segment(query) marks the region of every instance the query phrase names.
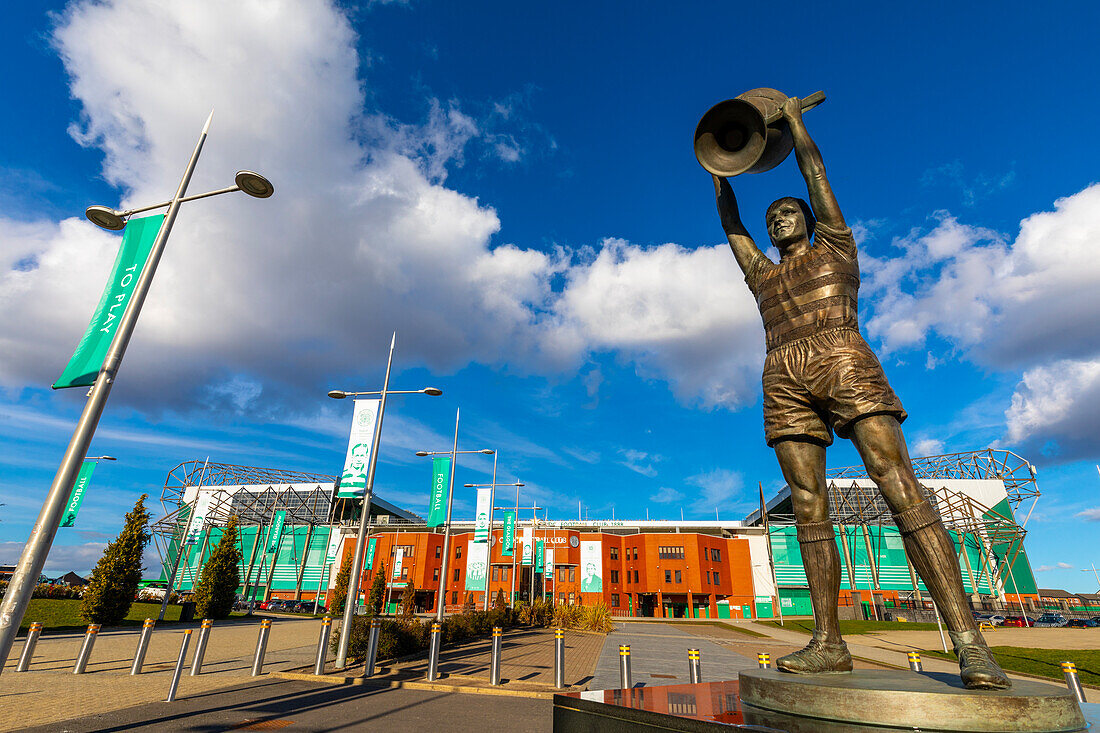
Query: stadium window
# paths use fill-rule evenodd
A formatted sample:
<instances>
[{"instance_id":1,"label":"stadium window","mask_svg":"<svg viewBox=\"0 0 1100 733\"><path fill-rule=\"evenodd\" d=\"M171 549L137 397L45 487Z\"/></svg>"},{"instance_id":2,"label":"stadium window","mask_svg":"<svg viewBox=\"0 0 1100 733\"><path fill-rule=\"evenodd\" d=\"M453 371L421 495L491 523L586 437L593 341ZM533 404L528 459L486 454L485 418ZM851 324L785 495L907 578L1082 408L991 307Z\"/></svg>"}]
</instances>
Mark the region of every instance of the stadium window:
<instances>
[{"instance_id":1,"label":"stadium window","mask_svg":"<svg viewBox=\"0 0 1100 733\"><path fill-rule=\"evenodd\" d=\"M610 570L610 579L611 583L615 584L619 583L619 570Z\"/></svg>"},{"instance_id":2,"label":"stadium window","mask_svg":"<svg viewBox=\"0 0 1100 733\"><path fill-rule=\"evenodd\" d=\"M575 582L576 578L575 577L575 567L569 567L569 573L568 582ZM572 598L571 601L572 603Z\"/></svg>"},{"instance_id":3,"label":"stadium window","mask_svg":"<svg viewBox=\"0 0 1100 733\"><path fill-rule=\"evenodd\" d=\"M639 574L637 570L633 570L633 577L634 583L638 583L639 581Z\"/></svg>"},{"instance_id":4,"label":"stadium window","mask_svg":"<svg viewBox=\"0 0 1100 733\"><path fill-rule=\"evenodd\" d=\"M506 566L502 568L502 581L506 582L509 580L511 568Z\"/></svg>"},{"instance_id":5,"label":"stadium window","mask_svg":"<svg viewBox=\"0 0 1100 733\"><path fill-rule=\"evenodd\" d=\"M611 560L619 560L619 551L617 547L611 547L609 551L609 556Z\"/></svg>"},{"instance_id":6,"label":"stadium window","mask_svg":"<svg viewBox=\"0 0 1100 733\"><path fill-rule=\"evenodd\" d=\"M455 558L458 559L462 557L462 546L457 544L455 554Z\"/></svg>"},{"instance_id":7,"label":"stadium window","mask_svg":"<svg viewBox=\"0 0 1100 733\"><path fill-rule=\"evenodd\" d=\"M492 571L492 581L500 581L500 572L501 568L498 566L493 566Z\"/></svg>"},{"instance_id":8,"label":"stadium window","mask_svg":"<svg viewBox=\"0 0 1100 733\"><path fill-rule=\"evenodd\" d=\"M708 585L711 584L711 575L710 571L706 571L706 582Z\"/></svg>"},{"instance_id":9,"label":"stadium window","mask_svg":"<svg viewBox=\"0 0 1100 733\"><path fill-rule=\"evenodd\" d=\"M460 577L460 569L456 567L453 571L453 579L454 581L458 581Z\"/></svg>"},{"instance_id":10,"label":"stadium window","mask_svg":"<svg viewBox=\"0 0 1100 733\"><path fill-rule=\"evenodd\" d=\"M558 582L566 582L567 574L567 568L563 567L559 567L557 571L557 578Z\"/></svg>"},{"instance_id":11,"label":"stadium window","mask_svg":"<svg viewBox=\"0 0 1100 733\"><path fill-rule=\"evenodd\" d=\"M633 551L633 559L636 560L638 559L638 548L634 546Z\"/></svg>"},{"instance_id":12,"label":"stadium window","mask_svg":"<svg viewBox=\"0 0 1100 733\"><path fill-rule=\"evenodd\" d=\"M451 602L452 605L457 605L457 598L458 594L457 591L452 591L452 595Z\"/></svg>"},{"instance_id":13,"label":"stadium window","mask_svg":"<svg viewBox=\"0 0 1100 733\"><path fill-rule=\"evenodd\" d=\"M440 544L435 547L435 558L438 558L437 559L441 557L441 552L442 548Z\"/></svg>"},{"instance_id":14,"label":"stadium window","mask_svg":"<svg viewBox=\"0 0 1100 733\"><path fill-rule=\"evenodd\" d=\"M566 602L566 595L564 592L560 592L559 595L559 604L563 606Z\"/></svg>"},{"instance_id":15,"label":"stadium window","mask_svg":"<svg viewBox=\"0 0 1100 733\"><path fill-rule=\"evenodd\" d=\"M616 608L619 607L619 594L611 594L611 605Z\"/></svg>"},{"instance_id":16,"label":"stadium window","mask_svg":"<svg viewBox=\"0 0 1100 733\"><path fill-rule=\"evenodd\" d=\"M433 573L433 581L438 582L439 578L440 569L438 568L434 568Z\"/></svg>"},{"instance_id":17,"label":"stadium window","mask_svg":"<svg viewBox=\"0 0 1100 733\"><path fill-rule=\"evenodd\" d=\"M665 570L665 580L666 584L672 582L672 571L670 570Z\"/></svg>"},{"instance_id":18,"label":"stadium window","mask_svg":"<svg viewBox=\"0 0 1100 733\"><path fill-rule=\"evenodd\" d=\"M721 562L721 550L717 548L711 548L711 559L716 562Z\"/></svg>"},{"instance_id":19,"label":"stadium window","mask_svg":"<svg viewBox=\"0 0 1100 733\"><path fill-rule=\"evenodd\" d=\"M675 580L677 584L681 583L682 581L682 574L680 570L676 570L675 573Z\"/></svg>"},{"instance_id":20,"label":"stadium window","mask_svg":"<svg viewBox=\"0 0 1100 733\"><path fill-rule=\"evenodd\" d=\"M570 592L569 594L568 601L569 605L575 605L575 592Z\"/></svg>"},{"instance_id":21,"label":"stadium window","mask_svg":"<svg viewBox=\"0 0 1100 733\"><path fill-rule=\"evenodd\" d=\"M720 584L719 574L718 571L714 571L713 574L713 578L715 586Z\"/></svg>"}]
</instances>

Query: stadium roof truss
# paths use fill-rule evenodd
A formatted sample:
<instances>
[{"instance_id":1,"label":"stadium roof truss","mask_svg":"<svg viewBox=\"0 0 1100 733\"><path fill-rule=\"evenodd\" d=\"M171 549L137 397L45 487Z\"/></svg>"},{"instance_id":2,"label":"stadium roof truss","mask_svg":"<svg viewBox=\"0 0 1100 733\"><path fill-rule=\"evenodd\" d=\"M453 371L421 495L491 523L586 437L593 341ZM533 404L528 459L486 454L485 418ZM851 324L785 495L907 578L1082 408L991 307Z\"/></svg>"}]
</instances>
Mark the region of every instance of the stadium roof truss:
<instances>
[{"instance_id":1,"label":"stadium roof truss","mask_svg":"<svg viewBox=\"0 0 1100 733\"><path fill-rule=\"evenodd\" d=\"M1014 509L1027 499L1032 499L1032 510L1039 496L1034 467L1024 459L1009 451L987 449L982 451L951 454L914 459L913 468L931 503L948 529L955 532L959 558L970 577L971 587L978 588L985 577L991 587L1012 588L1011 568L1023 546L1026 520L1018 525L1011 513L1007 516L967 495L936 484L936 479L1002 480L1010 503ZM878 542L881 548L882 527L894 525L892 513L877 488L869 482L865 467L861 465L827 471L830 517L836 524L876 528ZM768 509L769 522L779 525L794 523L794 515L775 512ZM980 567L974 568L964 547L976 548ZM780 493L789 496L789 488Z\"/></svg>"}]
</instances>

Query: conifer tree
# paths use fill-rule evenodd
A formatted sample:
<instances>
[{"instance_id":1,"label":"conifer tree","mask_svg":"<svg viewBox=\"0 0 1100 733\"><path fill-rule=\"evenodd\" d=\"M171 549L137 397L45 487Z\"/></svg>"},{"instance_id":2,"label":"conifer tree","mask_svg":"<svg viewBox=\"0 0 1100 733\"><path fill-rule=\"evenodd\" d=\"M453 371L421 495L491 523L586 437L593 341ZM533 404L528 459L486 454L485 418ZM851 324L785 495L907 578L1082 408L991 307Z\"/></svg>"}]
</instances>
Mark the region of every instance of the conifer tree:
<instances>
[{"instance_id":1,"label":"conifer tree","mask_svg":"<svg viewBox=\"0 0 1100 733\"><path fill-rule=\"evenodd\" d=\"M335 579L335 586L332 591L329 606L329 612L335 614L343 614L346 598L347 588L351 573L352 556L349 552L345 556Z\"/></svg>"},{"instance_id":2,"label":"conifer tree","mask_svg":"<svg viewBox=\"0 0 1100 733\"><path fill-rule=\"evenodd\" d=\"M378 570L373 579L369 592L367 605L368 609L368 614L375 615L381 614L385 597L386 569L384 562L380 562Z\"/></svg>"},{"instance_id":3,"label":"conifer tree","mask_svg":"<svg viewBox=\"0 0 1100 733\"><path fill-rule=\"evenodd\" d=\"M202 568L194 597L197 612L200 618L223 619L230 615L240 581L240 566L242 555L238 543L237 519L234 515L230 519L207 561Z\"/></svg>"},{"instance_id":4,"label":"conifer tree","mask_svg":"<svg viewBox=\"0 0 1100 733\"><path fill-rule=\"evenodd\" d=\"M402 593L400 604L401 613L400 614L403 619L412 619L415 615L415 588L410 580Z\"/></svg>"},{"instance_id":5,"label":"conifer tree","mask_svg":"<svg viewBox=\"0 0 1100 733\"><path fill-rule=\"evenodd\" d=\"M84 594L80 614L85 621L105 625L117 625L126 617L135 598L144 568L143 563L143 552L151 536L148 527L150 515L144 504L147 495L143 493L126 517L125 525L117 538L108 544L102 556L93 570Z\"/></svg>"},{"instance_id":6,"label":"conifer tree","mask_svg":"<svg viewBox=\"0 0 1100 733\"><path fill-rule=\"evenodd\" d=\"M462 614L471 613L476 610L476 606L473 593L472 592L468 592L464 603L462 609Z\"/></svg>"},{"instance_id":7,"label":"conifer tree","mask_svg":"<svg viewBox=\"0 0 1100 733\"><path fill-rule=\"evenodd\" d=\"M498 590L493 602L493 609L503 609L506 607L506 603L502 588L498 588Z\"/></svg>"}]
</instances>

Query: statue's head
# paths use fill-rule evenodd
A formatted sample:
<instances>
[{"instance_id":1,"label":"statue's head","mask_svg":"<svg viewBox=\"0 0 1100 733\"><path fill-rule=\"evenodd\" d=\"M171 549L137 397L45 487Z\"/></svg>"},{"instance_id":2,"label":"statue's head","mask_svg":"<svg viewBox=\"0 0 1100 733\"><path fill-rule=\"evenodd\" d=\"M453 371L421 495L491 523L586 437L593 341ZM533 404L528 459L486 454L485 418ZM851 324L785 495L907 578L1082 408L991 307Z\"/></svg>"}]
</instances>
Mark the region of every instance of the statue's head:
<instances>
[{"instance_id":1,"label":"statue's head","mask_svg":"<svg viewBox=\"0 0 1100 733\"><path fill-rule=\"evenodd\" d=\"M765 216L768 233L773 244L782 252L787 246L803 239L809 241L809 235L816 222L815 218L808 204L803 199L792 197L783 197L773 202L768 208Z\"/></svg>"}]
</instances>

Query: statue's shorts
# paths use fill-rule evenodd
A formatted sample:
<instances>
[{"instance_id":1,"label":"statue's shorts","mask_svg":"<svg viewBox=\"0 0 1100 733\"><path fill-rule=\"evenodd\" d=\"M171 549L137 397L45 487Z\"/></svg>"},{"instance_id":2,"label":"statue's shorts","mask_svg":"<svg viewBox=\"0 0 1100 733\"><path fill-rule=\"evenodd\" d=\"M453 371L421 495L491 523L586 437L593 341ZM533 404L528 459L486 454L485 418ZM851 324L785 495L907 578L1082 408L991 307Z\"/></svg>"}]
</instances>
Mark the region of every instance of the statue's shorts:
<instances>
[{"instance_id":1,"label":"statue's shorts","mask_svg":"<svg viewBox=\"0 0 1100 733\"><path fill-rule=\"evenodd\" d=\"M827 446L833 442L833 431L842 438L849 438L852 424L860 418L880 414L894 415L900 423L908 416L889 384L879 361L858 331L851 328L835 328L779 346L767 353L763 373L763 406L766 441L771 447L781 440L795 438L812 441Z\"/></svg>"}]
</instances>

